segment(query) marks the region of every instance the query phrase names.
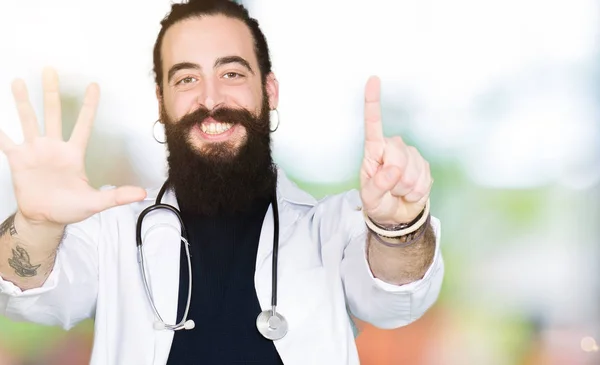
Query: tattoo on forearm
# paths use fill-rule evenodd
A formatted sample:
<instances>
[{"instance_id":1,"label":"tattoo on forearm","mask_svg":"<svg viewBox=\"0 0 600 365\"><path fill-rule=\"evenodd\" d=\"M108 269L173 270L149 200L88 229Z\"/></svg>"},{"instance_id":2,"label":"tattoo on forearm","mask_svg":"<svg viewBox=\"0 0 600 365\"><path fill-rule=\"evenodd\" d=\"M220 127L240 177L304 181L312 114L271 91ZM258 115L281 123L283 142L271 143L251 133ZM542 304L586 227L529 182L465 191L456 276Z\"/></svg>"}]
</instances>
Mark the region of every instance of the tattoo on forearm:
<instances>
[{"instance_id":1,"label":"tattoo on forearm","mask_svg":"<svg viewBox=\"0 0 600 365\"><path fill-rule=\"evenodd\" d=\"M7 232L8 233L12 236L16 236L17 232L15 226L15 214L14 214L9 217L1 224L0 225L0 237L4 236Z\"/></svg>"},{"instance_id":2,"label":"tattoo on forearm","mask_svg":"<svg viewBox=\"0 0 600 365\"><path fill-rule=\"evenodd\" d=\"M37 271L41 265L41 264L33 266L30 261L30 257L26 250L22 246L17 246L16 249L12 249L13 257L8 260L10 266L14 269L16 274L21 277L35 277L38 273Z\"/></svg>"}]
</instances>

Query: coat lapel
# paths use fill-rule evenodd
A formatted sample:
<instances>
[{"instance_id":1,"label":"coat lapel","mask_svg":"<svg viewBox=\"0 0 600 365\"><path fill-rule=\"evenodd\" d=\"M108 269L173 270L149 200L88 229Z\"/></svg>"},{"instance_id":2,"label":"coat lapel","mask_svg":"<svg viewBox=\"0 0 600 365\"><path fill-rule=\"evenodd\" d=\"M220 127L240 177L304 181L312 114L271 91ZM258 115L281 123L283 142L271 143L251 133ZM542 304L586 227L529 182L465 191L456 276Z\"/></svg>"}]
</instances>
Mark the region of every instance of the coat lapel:
<instances>
[{"instance_id":1,"label":"coat lapel","mask_svg":"<svg viewBox=\"0 0 600 365\"><path fill-rule=\"evenodd\" d=\"M146 215L142 229L143 243L147 277L155 305L163 321L168 324L176 324L177 318L180 266L181 232L180 222L175 214L166 209L158 209ZM154 330L155 345L154 352L155 364L165 364L168 358L174 334L171 330ZM177 201L171 190L167 190L161 202L170 205L178 209Z\"/></svg>"},{"instance_id":2,"label":"coat lapel","mask_svg":"<svg viewBox=\"0 0 600 365\"><path fill-rule=\"evenodd\" d=\"M147 275L156 307L163 320L169 324L173 324L181 318L176 318L177 313L180 273L180 244L181 229L178 217L164 208L147 214L142 230L142 237L146 236L144 243ZM299 209L292 209L290 205L313 206L316 202L313 197L296 187L292 182L288 180L283 171L278 170L277 196L280 226L279 237L279 246L280 252L284 249L293 230L291 228L301 216ZM262 311L271 308L271 284L274 224L272 204L268 210L263 223L256 260L255 281L255 287ZM155 364L165 364L168 358L174 334L171 330L155 330ZM172 190L167 190L162 202L179 209L176 198ZM284 314L286 308L281 308ZM281 267L277 270L281 273Z\"/></svg>"},{"instance_id":3,"label":"coat lapel","mask_svg":"<svg viewBox=\"0 0 600 365\"><path fill-rule=\"evenodd\" d=\"M288 208L290 204L313 206L316 202L313 197L298 188L290 181L282 170L278 170L277 189L277 197L280 227L279 232L279 245L280 249L286 245L291 228L300 216L300 213L296 210ZM271 275L271 266L273 247L273 234L274 230L273 207L271 204L264 219L261 232L256 262L256 272ZM271 282L270 278L266 280L256 281L257 291L260 290L259 299L262 309L270 308L270 300ZM269 291L267 303L263 303L265 296L261 294L263 290ZM264 270L267 265L269 270Z\"/></svg>"},{"instance_id":4,"label":"coat lapel","mask_svg":"<svg viewBox=\"0 0 600 365\"><path fill-rule=\"evenodd\" d=\"M290 241L294 225L302 215L302 209L298 209L297 205L312 207L316 202L314 198L296 187L292 182L288 180L284 173L280 170L278 176L277 197L279 216L279 239L278 286L282 285L281 274L284 269L281 264L282 256L286 254L286 248ZM274 225L273 208L271 204L263 223L256 260L255 279L255 287L262 311L271 309L273 243ZM274 343L283 359L286 348L289 344L289 335ZM294 309L286 307L279 299L277 311L285 316Z\"/></svg>"}]
</instances>

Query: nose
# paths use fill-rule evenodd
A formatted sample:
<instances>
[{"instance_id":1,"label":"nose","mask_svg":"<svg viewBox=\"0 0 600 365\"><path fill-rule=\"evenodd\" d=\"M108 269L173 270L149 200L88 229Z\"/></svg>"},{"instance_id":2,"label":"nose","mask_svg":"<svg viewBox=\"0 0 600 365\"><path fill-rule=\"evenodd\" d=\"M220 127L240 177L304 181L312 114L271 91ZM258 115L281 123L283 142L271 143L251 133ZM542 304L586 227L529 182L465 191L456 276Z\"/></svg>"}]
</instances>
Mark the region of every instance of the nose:
<instances>
[{"instance_id":1,"label":"nose","mask_svg":"<svg viewBox=\"0 0 600 365\"><path fill-rule=\"evenodd\" d=\"M213 109L224 102L224 96L217 80L212 79L208 79L204 81L203 90L198 99L198 103L205 106L209 110Z\"/></svg>"}]
</instances>

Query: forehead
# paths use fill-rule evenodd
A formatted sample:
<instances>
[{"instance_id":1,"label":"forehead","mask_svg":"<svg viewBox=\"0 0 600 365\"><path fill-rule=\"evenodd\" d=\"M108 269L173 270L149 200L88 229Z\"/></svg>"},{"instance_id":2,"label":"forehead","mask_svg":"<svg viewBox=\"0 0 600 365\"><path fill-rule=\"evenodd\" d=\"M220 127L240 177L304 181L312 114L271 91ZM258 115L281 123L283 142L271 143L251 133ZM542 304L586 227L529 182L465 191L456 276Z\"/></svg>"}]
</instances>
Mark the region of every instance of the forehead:
<instances>
[{"instance_id":1,"label":"forehead","mask_svg":"<svg viewBox=\"0 0 600 365\"><path fill-rule=\"evenodd\" d=\"M210 16L195 17L178 22L167 30L164 37L161 49L163 64L163 69L168 69L171 65L181 62L193 62L201 65L212 64L216 58L228 56L241 56L253 65L257 63L252 35L247 25L240 20L220 15L208 15Z\"/></svg>"}]
</instances>

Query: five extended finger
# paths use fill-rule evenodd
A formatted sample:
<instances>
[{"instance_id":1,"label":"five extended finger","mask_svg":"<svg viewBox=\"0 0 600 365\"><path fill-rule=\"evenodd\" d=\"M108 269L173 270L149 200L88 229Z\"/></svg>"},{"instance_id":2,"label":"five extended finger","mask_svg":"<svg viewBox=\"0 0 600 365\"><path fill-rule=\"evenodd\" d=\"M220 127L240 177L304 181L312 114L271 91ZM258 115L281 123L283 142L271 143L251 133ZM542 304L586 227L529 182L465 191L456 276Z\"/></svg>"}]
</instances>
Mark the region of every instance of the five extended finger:
<instances>
[{"instance_id":1,"label":"five extended finger","mask_svg":"<svg viewBox=\"0 0 600 365\"><path fill-rule=\"evenodd\" d=\"M4 152L5 153L11 149L15 147L15 143L1 130L0 131L0 151Z\"/></svg>"},{"instance_id":2,"label":"five extended finger","mask_svg":"<svg viewBox=\"0 0 600 365\"><path fill-rule=\"evenodd\" d=\"M60 96L58 75L54 69L49 68L45 68L42 75L43 87L44 109L45 132L46 136L56 139L62 139L61 101Z\"/></svg>"},{"instance_id":3,"label":"five extended finger","mask_svg":"<svg viewBox=\"0 0 600 365\"><path fill-rule=\"evenodd\" d=\"M92 204L94 212L99 212L118 206L129 204L143 200L146 196L146 191L140 187L128 186L124 186L107 190L103 190L95 192Z\"/></svg>"},{"instance_id":4,"label":"five extended finger","mask_svg":"<svg viewBox=\"0 0 600 365\"><path fill-rule=\"evenodd\" d=\"M39 129L35 112L30 102L27 88L25 83L22 79L17 79L12 84L12 91L23 132L23 137L26 142L31 142L40 135Z\"/></svg>"},{"instance_id":5,"label":"five extended finger","mask_svg":"<svg viewBox=\"0 0 600 365\"><path fill-rule=\"evenodd\" d=\"M88 86L85 94L84 101L70 139L70 142L76 145L81 149L85 149L87 145L92 129L100 97L100 90L98 84L93 83Z\"/></svg>"}]
</instances>

